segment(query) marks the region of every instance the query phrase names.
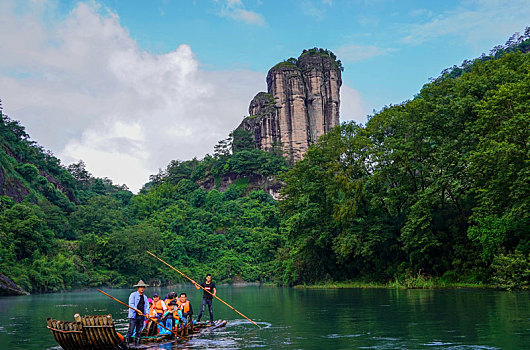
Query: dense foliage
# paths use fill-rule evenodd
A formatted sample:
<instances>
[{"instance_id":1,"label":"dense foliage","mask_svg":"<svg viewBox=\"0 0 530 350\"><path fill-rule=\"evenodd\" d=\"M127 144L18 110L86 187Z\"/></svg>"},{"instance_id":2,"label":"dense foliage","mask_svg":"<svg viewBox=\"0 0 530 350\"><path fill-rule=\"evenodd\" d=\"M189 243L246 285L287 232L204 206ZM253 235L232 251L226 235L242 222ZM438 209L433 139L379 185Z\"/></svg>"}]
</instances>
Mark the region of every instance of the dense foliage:
<instances>
[{"instance_id":1,"label":"dense foliage","mask_svg":"<svg viewBox=\"0 0 530 350\"><path fill-rule=\"evenodd\" d=\"M370 118L365 127L349 122L322 137L318 143L310 148L305 158L285 175L284 201L280 203L283 231L288 237L287 248L283 256L284 282L298 283L357 278L386 281L406 278L412 274L440 276L447 280L495 283L509 287L528 285L530 274L530 172L529 168L530 104L530 55L514 51L494 60L477 60L458 78L436 80L424 86L415 99L396 106L390 106Z\"/></svg>"},{"instance_id":2,"label":"dense foliage","mask_svg":"<svg viewBox=\"0 0 530 350\"><path fill-rule=\"evenodd\" d=\"M213 155L186 161L174 160L147 183L137 195L105 178L94 178L86 169L83 161L64 167L57 158L29 139L22 125L0 113L0 270L27 291L52 291L80 286L123 285L142 279L164 283L176 282L179 277L144 253L149 249L198 280L208 271L219 281L273 281L288 284L354 280L388 282L409 286L432 276L444 281L491 284L510 289L530 286L530 172L529 168L530 96L530 57L528 53L530 32L510 38L512 44L496 48L491 54L449 69L425 86L413 100L385 108L371 117L365 126L347 122L323 136L294 167L289 169L279 148L270 153L256 149L252 134L238 129L215 146ZM258 187L273 177L283 180L282 201L277 201ZM333 53L315 51L307 54L329 55Z\"/></svg>"},{"instance_id":3,"label":"dense foliage","mask_svg":"<svg viewBox=\"0 0 530 350\"><path fill-rule=\"evenodd\" d=\"M133 194L124 186L116 186L108 179L95 178L87 172L82 161L67 167L62 166L60 160L31 140L20 123L3 114L0 107L0 270L27 291L42 291L57 290L86 285L97 275L97 266L87 270L86 256L81 253L79 237L85 239L87 234L97 232L104 232L120 225L115 223L121 218L117 213L121 213Z\"/></svg>"},{"instance_id":4,"label":"dense foliage","mask_svg":"<svg viewBox=\"0 0 530 350\"><path fill-rule=\"evenodd\" d=\"M63 167L58 160L31 141L20 124L2 114L1 180L3 184L0 199L0 269L24 289L30 291L51 291L79 286L124 285L140 278L163 283L175 282L176 276L145 254L146 249L155 252L198 279L208 271L215 275L218 281L235 280L271 280L275 271L276 253L286 240L280 235L276 201L262 190L252 190L248 177L266 177L288 169L286 161L280 156L256 149L249 133L238 130L217 145L213 156L208 155L202 160L172 161L165 170L151 177L151 181L135 196L124 186L116 186L108 179L94 178L86 169L83 161ZM218 191L222 176L230 174L237 179L222 192ZM207 191L196 184L211 179L215 188ZM22 194L11 197L13 190Z\"/></svg>"}]
</instances>

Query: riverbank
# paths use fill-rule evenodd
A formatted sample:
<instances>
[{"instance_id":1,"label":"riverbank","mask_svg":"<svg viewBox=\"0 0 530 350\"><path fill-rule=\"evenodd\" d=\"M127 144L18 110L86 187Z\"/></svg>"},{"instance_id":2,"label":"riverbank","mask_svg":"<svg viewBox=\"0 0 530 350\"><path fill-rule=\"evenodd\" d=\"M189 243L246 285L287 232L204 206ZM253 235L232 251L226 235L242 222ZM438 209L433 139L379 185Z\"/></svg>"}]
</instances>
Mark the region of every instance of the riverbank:
<instances>
[{"instance_id":1,"label":"riverbank","mask_svg":"<svg viewBox=\"0 0 530 350\"><path fill-rule=\"evenodd\" d=\"M499 289L498 286L474 283L454 282L447 282L432 278L434 279L424 280L426 281L408 282L394 281L385 283L356 281L335 282L295 285L294 288L299 289L376 289L374 288L383 289L454 289L463 288L486 289Z\"/></svg>"},{"instance_id":2,"label":"riverbank","mask_svg":"<svg viewBox=\"0 0 530 350\"><path fill-rule=\"evenodd\" d=\"M474 289L490 289L499 290L506 289L497 285L462 282L450 282L444 281L439 278L414 278L412 279L390 281L386 283L377 282L357 281L326 282L322 282L311 284L301 284L292 286L292 288L299 289L457 289L461 288ZM217 286L230 286L238 288L254 286L261 287L277 287L282 286L276 282L252 282L238 281L234 283L218 283ZM112 286L107 285L98 287L90 286L54 291L31 293L34 294L43 294L73 292L93 291L97 288L130 289L130 286ZM152 286L155 290L168 288L178 290L188 285L188 283L173 283L169 285L159 286ZM23 291L17 295L30 295ZM524 287L523 290L529 290ZM16 295L15 292L10 295ZM3 294L5 296L10 294Z\"/></svg>"}]
</instances>

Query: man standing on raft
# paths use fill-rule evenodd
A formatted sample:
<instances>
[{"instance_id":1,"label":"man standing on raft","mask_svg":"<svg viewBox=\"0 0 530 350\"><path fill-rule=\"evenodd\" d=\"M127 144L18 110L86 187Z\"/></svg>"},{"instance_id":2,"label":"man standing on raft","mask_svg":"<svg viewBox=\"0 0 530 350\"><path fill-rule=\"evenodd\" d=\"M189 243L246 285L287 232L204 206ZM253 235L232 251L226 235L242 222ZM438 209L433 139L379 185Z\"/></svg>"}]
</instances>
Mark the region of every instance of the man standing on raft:
<instances>
[{"instance_id":1,"label":"man standing on raft","mask_svg":"<svg viewBox=\"0 0 530 350\"><path fill-rule=\"evenodd\" d=\"M136 309L140 310L143 314L148 315L149 313L149 304L147 296L144 295L145 288L148 286L141 280L133 287L137 287L137 291L130 294L129 301L129 306ZM128 330L125 341L128 346L134 331L135 339L135 346L138 346L140 341L140 334L143 328L144 316L139 315L135 310L129 308L128 317L129 321L128 326Z\"/></svg>"},{"instance_id":2,"label":"man standing on raft","mask_svg":"<svg viewBox=\"0 0 530 350\"><path fill-rule=\"evenodd\" d=\"M203 293L203 297L202 301L201 310L197 317L197 322L200 322L203 313L207 304L208 308L210 317L210 323L214 323L213 310L212 300L216 293L216 287L214 282L212 282L212 278L211 274L207 274L205 282L198 284L194 281L192 281L195 285L195 289L199 290L201 286L204 290Z\"/></svg>"}]
</instances>

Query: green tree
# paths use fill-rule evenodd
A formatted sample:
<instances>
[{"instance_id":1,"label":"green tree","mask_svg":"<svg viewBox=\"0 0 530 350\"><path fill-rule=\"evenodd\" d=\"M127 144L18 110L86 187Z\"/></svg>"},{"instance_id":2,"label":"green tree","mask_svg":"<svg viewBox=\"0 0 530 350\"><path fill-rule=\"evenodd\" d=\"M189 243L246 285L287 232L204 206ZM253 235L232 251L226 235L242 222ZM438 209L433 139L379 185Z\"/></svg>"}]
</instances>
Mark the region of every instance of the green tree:
<instances>
[{"instance_id":1,"label":"green tree","mask_svg":"<svg viewBox=\"0 0 530 350\"><path fill-rule=\"evenodd\" d=\"M232 143L231 147L233 154L240 151L251 150L256 148L256 142L251 132L243 129L236 129L231 133Z\"/></svg>"},{"instance_id":2,"label":"green tree","mask_svg":"<svg viewBox=\"0 0 530 350\"><path fill-rule=\"evenodd\" d=\"M10 208L3 211L0 215L0 230L2 245L10 250L14 253L14 258L18 261L31 258L35 254L46 254L50 251L54 244L53 240L54 236L53 232L49 229L44 218L44 214L40 208L36 205L25 203L16 203Z\"/></svg>"},{"instance_id":3,"label":"green tree","mask_svg":"<svg viewBox=\"0 0 530 350\"><path fill-rule=\"evenodd\" d=\"M107 234L118 228L123 227L127 224L127 222L122 210L118 201L112 197L108 196L97 196L90 198L87 204L78 206L77 210L70 215L70 223L74 233L78 236L90 233L101 235Z\"/></svg>"}]
</instances>

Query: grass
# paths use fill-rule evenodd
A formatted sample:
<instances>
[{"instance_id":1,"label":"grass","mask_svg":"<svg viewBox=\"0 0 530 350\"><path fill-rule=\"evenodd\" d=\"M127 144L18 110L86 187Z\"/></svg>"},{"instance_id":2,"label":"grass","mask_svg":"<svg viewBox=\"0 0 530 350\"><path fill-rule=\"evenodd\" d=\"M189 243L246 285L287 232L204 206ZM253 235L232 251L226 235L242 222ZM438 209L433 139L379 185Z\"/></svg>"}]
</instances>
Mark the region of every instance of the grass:
<instances>
[{"instance_id":1,"label":"grass","mask_svg":"<svg viewBox=\"0 0 530 350\"><path fill-rule=\"evenodd\" d=\"M219 175L218 175L213 178L215 178L216 188L218 190L220 186L221 180Z\"/></svg>"},{"instance_id":2,"label":"grass","mask_svg":"<svg viewBox=\"0 0 530 350\"><path fill-rule=\"evenodd\" d=\"M233 186L241 191L241 193L246 193L250 182L248 178L244 177L240 178L239 178L230 186Z\"/></svg>"},{"instance_id":3,"label":"grass","mask_svg":"<svg viewBox=\"0 0 530 350\"><path fill-rule=\"evenodd\" d=\"M331 282L312 284L295 285L294 288L301 289L351 289L356 288L354 289L383 288L389 288L385 284L374 282L347 281L349 282Z\"/></svg>"},{"instance_id":4,"label":"grass","mask_svg":"<svg viewBox=\"0 0 530 350\"><path fill-rule=\"evenodd\" d=\"M385 283L377 282L352 281L338 282L331 282L312 284L295 285L294 288L307 289L368 289L372 288L391 289L446 289L469 288L495 288L495 286L475 283L457 282L451 282L443 281L438 278L430 278L424 281L407 282L396 280Z\"/></svg>"}]
</instances>

